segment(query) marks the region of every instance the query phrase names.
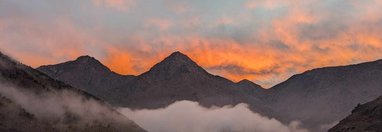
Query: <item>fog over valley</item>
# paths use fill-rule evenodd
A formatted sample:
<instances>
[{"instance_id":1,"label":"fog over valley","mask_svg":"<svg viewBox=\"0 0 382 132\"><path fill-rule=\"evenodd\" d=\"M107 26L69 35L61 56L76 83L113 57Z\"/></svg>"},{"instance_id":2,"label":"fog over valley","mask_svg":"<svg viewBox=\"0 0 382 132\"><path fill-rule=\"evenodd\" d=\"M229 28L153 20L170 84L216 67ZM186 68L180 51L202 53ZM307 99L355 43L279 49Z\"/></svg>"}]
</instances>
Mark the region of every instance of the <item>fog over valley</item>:
<instances>
[{"instance_id":1,"label":"fog over valley","mask_svg":"<svg viewBox=\"0 0 382 132\"><path fill-rule=\"evenodd\" d=\"M132 110L128 108L119 108L118 111L128 117L147 130L154 132L308 132L308 130L300 127L300 121L293 121L289 124L285 125L273 118L269 118L253 112L250 110L246 104L239 104L235 106L230 106L206 108L198 105L198 102L186 101L178 101L164 108L151 110Z\"/></svg>"},{"instance_id":2,"label":"fog over valley","mask_svg":"<svg viewBox=\"0 0 382 132\"><path fill-rule=\"evenodd\" d=\"M32 0L0 0L0 132L382 132L382 0Z\"/></svg>"}]
</instances>

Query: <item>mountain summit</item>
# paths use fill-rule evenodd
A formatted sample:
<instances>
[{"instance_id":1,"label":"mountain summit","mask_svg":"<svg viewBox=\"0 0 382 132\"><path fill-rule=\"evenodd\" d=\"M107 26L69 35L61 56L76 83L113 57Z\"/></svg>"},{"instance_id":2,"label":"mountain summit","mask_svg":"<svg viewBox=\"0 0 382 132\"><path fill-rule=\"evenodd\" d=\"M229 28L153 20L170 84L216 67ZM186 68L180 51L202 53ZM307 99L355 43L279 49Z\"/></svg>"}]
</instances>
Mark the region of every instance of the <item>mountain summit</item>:
<instances>
[{"instance_id":1,"label":"mountain summit","mask_svg":"<svg viewBox=\"0 0 382 132\"><path fill-rule=\"evenodd\" d=\"M261 96L265 96L265 93L266 89L265 89L259 85L254 83L254 82L251 81L246 79L244 79L240 81L235 84L242 90L247 92L248 93L253 93L255 95Z\"/></svg>"},{"instance_id":2,"label":"mountain summit","mask_svg":"<svg viewBox=\"0 0 382 132\"><path fill-rule=\"evenodd\" d=\"M85 55L87 56L80 56L75 60L62 63L54 65L49 65L38 67L37 70L41 71L53 78L59 80L88 92L89 93L103 99L112 97L114 96L108 97L111 95L106 94L114 85L118 85L125 82L132 80L135 76L126 76L120 75L111 71L111 70L96 59L92 57Z\"/></svg>"},{"instance_id":3,"label":"mountain summit","mask_svg":"<svg viewBox=\"0 0 382 132\"><path fill-rule=\"evenodd\" d=\"M186 55L180 52L174 52L163 60L155 65L148 71L139 76L131 83L118 89L129 89L130 87L131 94L125 95L128 98L124 104L129 104L129 107L133 107L139 108L142 106L149 106L149 108L160 108L181 100L187 100L199 102L201 105L209 107L215 105L215 106L234 105L240 103L244 103L249 100L257 100L256 95L252 92L246 92L245 88L241 87L237 84L229 80L222 77L210 74ZM257 112L264 112L263 105L258 102L254 101L256 105ZM255 88L249 86L250 87L245 87L254 91Z\"/></svg>"},{"instance_id":4,"label":"mountain summit","mask_svg":"<svg viewBox=\"0 0 382 132\"><path fill-rule=\"evenodd\" d=\"M99 61L93 57L92 57L88 55L84 55L86 56L81 56L76 59L75 61L69 62L70 63L73 65L79 65L83 67L85 71L86 68L92 68L89 70L96 70L105 72L106 71L110 71L110 69L104 65ZM74 67L76 66L72 66Z\"/></svg>"},{"instance_id":5,"label":"mountain summit","mask_svg":"<svg viewBox=\"0 0 382 132\"><path fill-rule=\"evenodd\" d=\"M80 63L84 63L91 64L91 63L96 64L101 64L98 60L93 57L92 57L88 55L83 55L85 56L81 56L77 58L74 62Z\"/></svg>"},{"instance_id":6,"label":"mountain summit","mask_svg":"<svg viewBox=\"0 0 382 132\"><path fill-rule=\"evenodd\" d=\"M72 71L75 72L80 71L84 71L87 73L91 73L96 74L94 73L101 74L107 72L111 72L110 69L103 65L103 64L93 57L86 55L85 56L81 56L77 58L77 59L73 61L69 61L64 63L57 64L53 66L51 65L46 65L38 67L37 69L44 71L49 71L49 73L55 73L61 75L69 74L68 71Z\"/></svg>"},{"instance_id":7,"label":"mountain summit","mask_svg":"<svg viewBox=\"0 0 382 132\"><path fill-rule=\"evenodd\" d=\"M192 60L186 55L178 51L173 53L162 61L153 66L149 71L141 75L144 76L149 76L157 78L167 79L179 77L198 77L207 76L210 74Z\"/></svg>"}]
</instances>

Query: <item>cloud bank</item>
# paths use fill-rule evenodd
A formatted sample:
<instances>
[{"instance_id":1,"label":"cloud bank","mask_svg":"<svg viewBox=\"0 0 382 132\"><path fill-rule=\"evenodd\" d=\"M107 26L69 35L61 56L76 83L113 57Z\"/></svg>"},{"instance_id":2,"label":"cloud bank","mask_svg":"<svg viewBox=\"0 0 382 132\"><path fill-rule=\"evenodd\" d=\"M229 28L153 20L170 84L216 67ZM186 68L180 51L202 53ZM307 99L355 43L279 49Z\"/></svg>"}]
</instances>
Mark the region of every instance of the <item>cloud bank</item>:
<instances>
[{"instance_id":1,"label":"cloud bank","mask_svg":"<svg viewBox=\"0 0 382 132\"><path fill-rule=\"evenodd\" d=\"M197 102L185 101L180 101L170 105L166 108L153 110L141 110L133 111L127 108L120 108L119 111L130 118L146 130L153 132L204 132L202 131L209 132L307 132L307 130L299 127L299 122L293 122L287 126L275 119L271 119L250 111L245 104L240 104L233 107L228 106L220 108L213 108L209 109L199 106Z\"/></svg>"},{"instance_id":2,"label":"cloud bank","mask_svg":"<svg viewBox=\"0 0 382 132\"><path fill-rule=\"evenodd\" d=\"M126 118L122 115L95 100L87 98L71 91L65 90L45 92L39 92L37 93L23 88L19 88L0 82L0 97L4 97L22 108L25 112L30 114L33 120L35 124L27 124L31 126L40 125L44 123L49 124L49 128L53 128L59 130L67 130L78 131L91 130L114 130L119 131L132 130L137 128L134 123ZM18 116L14 117L14 122L21 121ZM39 130L45 130L42 126L41 128L36 128ZM20 129L25 129L23 128L28 126L20 126ZM5 121L9 123L13 121Z\"/></svg>"},{"instance_id":3,"label":"cloud bank","mask_svg":"<svg viewBox=\"0 0 382 132\"><path fill-rule=\"evenodd\" d=\"M148 0L89 0L85 1L71 0L62 1L50 0L38 0L33 2L26 0L1 0L0 5L0 49L27 64L34 66L56 63L73 59L80 55L89 54L99 59L116 72L124 74L140 74L147 70L154 64L172 52L179 50L187 54L210 72L227 77L235 81L247 78L266 87L269 87L297 73L310 69L325 66L341 65L373 60L382 58L382 28L382 2L378 0L361 1L357 0L332 0L328 1L318 0L225 0L218 1L210 0L181 0L177 1L165 0L152 1Z\"/></svg>"}]
</instances>

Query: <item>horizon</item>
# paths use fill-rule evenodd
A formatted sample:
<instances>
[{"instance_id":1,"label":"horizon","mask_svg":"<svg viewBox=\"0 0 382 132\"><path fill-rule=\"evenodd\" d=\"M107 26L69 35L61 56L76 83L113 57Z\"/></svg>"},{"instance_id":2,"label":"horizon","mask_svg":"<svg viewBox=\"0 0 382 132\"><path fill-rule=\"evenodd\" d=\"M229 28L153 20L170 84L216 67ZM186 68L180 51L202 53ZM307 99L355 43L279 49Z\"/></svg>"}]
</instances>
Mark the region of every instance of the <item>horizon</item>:
<instances>
[{"instance_id":1,"label":"horizon","mask_svg":"<svg viewBox=\"0 0 382 132\"><path fill-rule=\"evenodd\" d=\"M265 87L250 80L246 78L239 80L238 81L232 80L223 76L219 75L218 76L225 78L235 83L238 83L242 81L247 80L252 82L260 86L265 89L269 89L286 81L291 77L294 75L301 74L307 71L324 68L337 67L348 66L355 65L372 62L378 61L382 59L376 59L376 60L361 62L349 64L339 65L328 66L312 68L313 69L308 69L302 72L294 74L288 77L284 80L269 87ZM55 65L64 63L72 61L75 61L81 57L89 57L94 59L98 61L107 68L111 70L111 71L123 76L129 76L133 74L122 74L112 70L100 60L90 55L82 55L80 56L79 56L74 59L67 60L62 62L54 63L56 64L51 64L41 65L37 67L34 68L36 68L44 66ZM175 53L179 53L188 57L189 57L188 55L183 53L180 51L175 51L173 52L161 60L155 63L147 70L132 76L138 76L148 71L157 64L163 61L164 61L165 58L169 57L173 54ZM217 75L218 74L209 73L211 72L207 71L208 73L213 75ZM191 57L190 60L195 62ZM206 70L202 65L201 67L205 70ZM200 66L197 62L195 63Z\"/></svg>"},{"instance_id":2,"label":"horizon","mask_svg":"<svg viewBox=\"0 0 382 132\"><path fill-rule=\"evenodd\" d=\"M381 31L382 23L382 2L377 0L363 1L350 0L328 1L311 0L307 1L277 0L265 1L261 0L215 1L176 1L162 0L158 1L132 0L123 0L55 1L39 0L32 2L25 0L18 1L0 1L0 50L18 60L33 67L49 64L55 64L76 58L81 55L87 54L96 58L113 71L123 75L139 75L161 60L173 51L181 51L209 72L226 78L236 82L246 79L267 88L279 84L293 75L315 68L353 64L381 59L382 41Z\"/></svg>"}]
</instances>

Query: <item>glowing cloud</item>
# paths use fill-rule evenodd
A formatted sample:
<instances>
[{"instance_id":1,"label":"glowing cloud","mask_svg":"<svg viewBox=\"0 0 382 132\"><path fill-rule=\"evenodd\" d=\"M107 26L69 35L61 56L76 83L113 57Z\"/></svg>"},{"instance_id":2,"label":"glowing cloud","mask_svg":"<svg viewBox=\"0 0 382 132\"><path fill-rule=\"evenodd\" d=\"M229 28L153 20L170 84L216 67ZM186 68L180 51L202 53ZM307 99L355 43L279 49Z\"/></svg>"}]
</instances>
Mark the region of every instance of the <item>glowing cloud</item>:
<instances>
[{"instance_id":1,"label":"glowing cloud","mask_svg":"<svg viewBox=\"0 0 382 132\"><path fill-rule=\"evenodd\" d=\"M220 2L204 0L174 2L166 0L153 1L143 0L139 1L125 0L106 0L78 1L70 0L63 2L49 2L41 0L26 5L30 1L0 1L0 49L27 64L34 66L62 62L83 54L88 54L98 58L113 70L123 74L139 74L146 71L153 65L174 51L182 51L210 72L227 77L235 81L247 78L265 87L269 87L297 73L314 68L326 66L341 65L373 60L382 58L382 13L382 3L378 0L359 1L355 0L343 0L329 1L311 0L303 1L289 0L285 1L279 0L250 0L236 1L224 0ZM111 8L117 10L110 10L106 8Z\"/></svg>"}]
</instances>

